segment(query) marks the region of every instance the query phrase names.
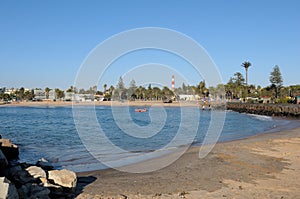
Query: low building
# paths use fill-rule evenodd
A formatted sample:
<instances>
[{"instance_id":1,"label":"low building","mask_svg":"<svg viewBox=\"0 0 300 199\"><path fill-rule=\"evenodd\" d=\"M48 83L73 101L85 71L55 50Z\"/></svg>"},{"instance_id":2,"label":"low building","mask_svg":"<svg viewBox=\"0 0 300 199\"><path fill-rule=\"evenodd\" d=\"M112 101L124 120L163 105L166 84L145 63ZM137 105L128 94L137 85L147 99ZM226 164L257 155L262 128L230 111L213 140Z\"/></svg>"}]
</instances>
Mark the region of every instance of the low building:
<instances>
[{"instance_id":1,"label":"low building","mask_svg":"<svg viewBox=\"0 0 300 199\"><path fill-rule=\"evenodd\" d=\"M5 92L3 93L11 95L16 93L17 90L13 88L9 89L5 89Z\"/></svg>"},{"instance_id":2,"label":"low building","mask_svg":"<svg viewBox=\"0 0 300 199\"><path fill-rule=\"evenodd\" d=\"M74 101L83 102L90 102L94 101L94 95L92 94L75 94L74 97Z\"/></svg>"},{"instance_id":3,"label":"low building","mask_svg":"<svg viewBox=\"0 0 300 199\"><path fill-rule=\"evenodd\" d=\"M95 96L92 94L76 94L73 92L65 92L65 95L64 100L67 101L83 102L91 102L95 100Z\"/></svg>"},{"instance_id":4,"label":"low building","mask_svg":"<svg viewBox=\"0 0 300 199\"><path fill-rule=\"evenodd\" d=\"M271 103L272 101L271 97L266 96L261 98L260 97L259 103Z\"/></svg>"},{"instance_id":5,"label":"low building","mask_svg":"<svg viewBox=\"0 0 300 199\"><path fill-rule=\"evenodd\" d=\"M75 93L73 92L65 92L64 101L74 101L75 95L74 97Z\"/></svg>"},{"instance_id":6,"label":"low building","mask_svg":"<svg viewBox=\"0 0 300 199\"><path fill-rule=\"evenodd\" d=\"M34 100L39 101L41 101L46 99L46 95L45 91L44 91L40 89L34 89Z\"/></svg>"},{"instance_id":7,"label":"low building","mask_svg":"<svg viewBox=\"0 0 300 199\"><path fill-rule=\"evenodd\" d=\"M46 99L54 101L55 99L56 101L56 94L54 90L50 90L48 94L48 97L46 94Z\"/></svg>"},{"instance_id":8,"label":"low building","mask_svg":"<svg viewBox=\"0 0 300 199\"><path fill-rule=\"evenodd\" d=\"M197 95L179 95L179 100L184 101L195 101L199 100L199 96Z\"/></svg>"}]
</instances>

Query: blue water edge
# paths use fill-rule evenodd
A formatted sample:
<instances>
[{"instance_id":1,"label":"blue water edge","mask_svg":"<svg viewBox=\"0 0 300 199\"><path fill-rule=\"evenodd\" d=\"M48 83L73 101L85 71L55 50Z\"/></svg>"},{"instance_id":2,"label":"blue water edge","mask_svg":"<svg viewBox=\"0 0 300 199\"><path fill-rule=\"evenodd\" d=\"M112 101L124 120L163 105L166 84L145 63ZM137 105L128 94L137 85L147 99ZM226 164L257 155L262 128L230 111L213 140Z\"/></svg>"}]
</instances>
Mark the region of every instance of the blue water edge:
<instances>
[{"instance_id":1,"label":"blue water edge","mask_svg":"<svg viewBox=\"0 0 300 199\"><path fill-rule=\"evenodd\" d=\"M189 144L191 139L192 145L201 145L208 131L210 125L215 126L212 122L212 112L189 107L184 108L180 107L150 108L146 113L135 112L135 107L114 107L106 106L86 107L77 107L75 123L73 115L72 107L0 107L0 133L3 138L8 138L20 147L20 162L34 163L39 159L43 157L49 160L58 168L66 168L78 171L84 171L108 168L105 165L100 163L94 156L98 157L106 162L124 159L124 164L129 164L141 159L135 157L135 153L139 156L149 153L153 153L150 157L155 157L155 151L167 150L172 147L179 147L183 145ZM271 117L236 113L237 112L226 111L225 123L217 142L221 142L241 139L261 133L276 131L277 128L288 128L293 121L279 119L275 119ZM83 144L88 145L96 145L93 149L93 157ZM224 115L224 112L213 111L215 116ZM111 146L117 146L118 150L112 150ZM180 131L181 136L177 136Z\"/></svg>"}]
</instances>

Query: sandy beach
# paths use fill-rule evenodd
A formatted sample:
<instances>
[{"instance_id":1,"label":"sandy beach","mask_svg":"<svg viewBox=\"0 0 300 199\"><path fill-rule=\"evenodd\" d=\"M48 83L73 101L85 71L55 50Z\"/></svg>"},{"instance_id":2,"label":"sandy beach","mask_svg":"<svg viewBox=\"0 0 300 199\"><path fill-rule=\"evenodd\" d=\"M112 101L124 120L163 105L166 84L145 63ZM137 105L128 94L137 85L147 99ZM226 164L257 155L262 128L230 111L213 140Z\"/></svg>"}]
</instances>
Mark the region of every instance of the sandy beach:
<instances>
[{"instance_id":1,"label":"sandy beach","mask_svg":"<svg viewBox=\"0 0 300 199\"><path fill-rule=\"evenodd\" d=\"M160 106L170 107L189 106L200 106L195 102L182 102L164 103L161 101L128 101L124 102L116 101L106 101L86 102L80 102L60 101L55 101L57 102L51 101L31 102L27 102L23 101L21 102L14 102L7 104L0 104L2 106L31 106L29 107L40 106L46 107L53 106L103 106L134 106L139 107Z\"/></svg>"},{"instance_id":2,"label":"sandy beach","mask_svg":"<svg viewBox=\"0 0 300 199\"><path fill-rule=\"evenodd\" d=\"M78 173L78 182L77 198L83 199L88 198L191 198L195 199L202 198L297 198L300 194L300 183L298 179L300 178L300 128L273 133L259 135L247 139L228 142L226 143L218 143L210 153L203 159L198 159L199 147L192 147L179 159L168 167L154 172L142 174L135 174L120 172L116 170L112 169L97 171Z\"/></svg>"}]
</instances>

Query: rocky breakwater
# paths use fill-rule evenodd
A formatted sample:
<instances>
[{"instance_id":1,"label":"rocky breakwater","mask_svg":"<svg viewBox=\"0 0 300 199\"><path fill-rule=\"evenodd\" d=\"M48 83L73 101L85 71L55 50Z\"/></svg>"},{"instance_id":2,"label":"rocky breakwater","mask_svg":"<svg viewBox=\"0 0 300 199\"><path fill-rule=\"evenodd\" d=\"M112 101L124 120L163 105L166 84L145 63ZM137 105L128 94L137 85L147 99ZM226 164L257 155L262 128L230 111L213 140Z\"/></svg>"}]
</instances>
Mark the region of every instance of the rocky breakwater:
<instances>
[{"instance_id":1,"label":"rocky breakwater","mask_svg":"<svg viewBox=\"0 0 300 199\"><path fill-rule=\"evenodd\" d=\"M0 199L26 199L41 198L45 199L50 198L74 198L77 181L77 176L73 171L65 170L55 170L51 164L46 159L42 158L35 164L20 163L17 160L18 157L11 155L17 155L16 151L11 151L9 149L2 151L3 144L0 151L0 164L1 168L0 177ZM0 139L4 142L1 143L12 143L6 140ZM18 148L15 144L14 147L9 147L13 150Z\"/></svg>"},{"instance_id":2,"label":"rocky breakwater","mask_svg":"<svg viewBox=\"0 0 300 199\"><path fill-rule=\"evenodd\" d=\"M300 105L292 104L263 104L243 103L227 103L227 109L230 110L242 113L247 113L254 114L271 116L275 116L300 119Z\"/></svg>"}]
</instances>

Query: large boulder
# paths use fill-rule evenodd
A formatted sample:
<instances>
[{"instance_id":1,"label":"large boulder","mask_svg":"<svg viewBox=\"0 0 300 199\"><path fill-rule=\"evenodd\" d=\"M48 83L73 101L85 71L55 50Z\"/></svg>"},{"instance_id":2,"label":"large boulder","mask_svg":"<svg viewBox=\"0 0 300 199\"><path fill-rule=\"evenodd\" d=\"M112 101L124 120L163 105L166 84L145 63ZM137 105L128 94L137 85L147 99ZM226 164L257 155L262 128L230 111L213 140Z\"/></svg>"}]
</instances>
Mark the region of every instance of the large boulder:
<instances>
[{"instance_id":1,"label":"large boulder","mask_svg":"<svg viewBox=\"0 0 300 199\"><path fill-rule=\"evenodd\" d=\"M52 170L48 172L48 179L52 181L53 181L53 183L61 186L66 188L75 189L77 181L77 177L75 173L75 172L68 170L64 169L62 170Z\"/></svg>"},{"instance_id":2,"label":"large boulder","mask_svg":"<svg viewBox=\"0 0 300 199\"><path fill-rule=\"evenodd\" d=\"M26 169L26 170L29 174L30 175L34 178L46 178L46 173L42 168L35 166L31 166L27 168Z\"/></svg>"},{"instance_id":3,"label":"large boulder","mask_svg":"<svg viewBox=\"0 0 300 199\"><path fill-rule=\"evenodd\" d=\"M50 190L47 188L36 184L28 183L26 184L21 186L18 190L19 197L22 198L35 199L40 198L45 199L49 199Z\"/></svg>"},{"instance_id":4,"label":"large boulder","mask_svg":"<svg viewBox=\"0 0 300 199\"><path fill-rule=\"evenodd\" d=\"M30 198L40 198L47 199L49 198L50 190L47 188L39 185L33 184L31 184L30 187Z\"/></svg>"},{"instance_id":5,"label":"large boulder","mask_svg":"<svg viewBox=\"0 0 300 199\"><path fill-rule=\"evenodd\" d=\"M19 153L18 146L16 145L11 143L11 140L7 139L0 139L0 148L7 159L8 160L18 159Z\"/></svg>"},{"instance_id":6,"label":"large boulder","mask_svg":"<svg viewBox=\"0 0 300 199\"><path fill-rule=\"evenodd\" d=\"M42 158L38 160L36 164L36 166L38 166L42 168L44 168L42 169L49 171L47 170L52 170L53 169L53 165L47 160L44 158Z\"/></svg>"},{"instance_id":7,"label":"large boulder","mask_svg":"<svg viewBox=\"0 0 300 199\"><path fill-rule=\"evenodd\" d=\"M19 198L18 193L16 188L9 180L4 177L0 177L0 198L3 199L17 199Z\"/></svg>"},{"instance_id":8,"label":"large boulder","mask_svg":"<svg viewBox=\"0 0 300 199\"><path fill-rule=\"evenodd\" d=\"M34 179L31 175L29 175L28 171L24 170L19 164L8 169L8 174L10 178L17 186L20 185L25 184L29 182L34 182L38 181L38 179Z\"/></svg>"},{"instance_id":9,"label":"large boulder","mask_svg":"<svg viewBox=\"0 0 300 199\"><path fill-rule=\"evenodd\" d=\"M2 152L0 148L0 177L3 177L4 175L5 168L7 167L8 163L6 158Z\"/></svg>"}]
</instances>

